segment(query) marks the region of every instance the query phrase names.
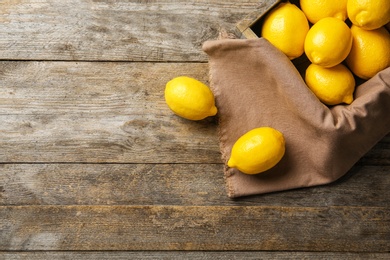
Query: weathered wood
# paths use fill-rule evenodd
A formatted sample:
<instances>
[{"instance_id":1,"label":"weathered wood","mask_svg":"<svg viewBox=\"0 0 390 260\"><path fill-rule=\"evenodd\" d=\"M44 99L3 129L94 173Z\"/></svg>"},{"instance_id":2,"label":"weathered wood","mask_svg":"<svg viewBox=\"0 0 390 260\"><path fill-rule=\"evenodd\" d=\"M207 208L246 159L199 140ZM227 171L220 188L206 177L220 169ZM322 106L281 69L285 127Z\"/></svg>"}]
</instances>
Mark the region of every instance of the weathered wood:
<instances>
[{"instance_id":1,"label":"weathered wood","mask_svg":"<svg viewBox=\"0 0 390 260\"><path fill-rule=\"evenodd\" d=\"M258 7L265 8L276 0L125 1L97 0L91 1L69 0L19 0L0 2L0 67L0 259L295 259L388 259L390 250L390 209L389 204L390 134L384 138L358 162L344 178L329 185L234 199L229 199L226 195L216 130L217 117L194 123L175 116L165 104L163 93L166 82L177 75L188 75L208 83L207 57L200 48L205 40L217 38L220 33L234 33L235 24Z\"/></svg>"},{"instance_id":2,"label":"weathered wood","mask_svg":"<svg viewBox=\"0 0 390 260\"><path fill-rule=\"evenodd\" d=\"M266 206L141 206L0 206L0 213L0 250L269 250L322 251L377 252L388 253L390 249L390 207L288 207Z\"/></svg>"},{"instance_id":3,"label":"weathered wood","mask_svg":"<svg viewBox=\"0 0 390 260\"><path fill-rule=\"evenodd\" d=\"M224 186L223 173L223 166L219 164L96 164L50 164L46 165L38 164L8 164L0 166L0 180L1 186L0 205L10 204L29 205L39 204L54 205L90 204L99 205L114 205L118 204L129 205L149 205L153 204L164 205L197 205L218 204L227 199Z\"/></svg>"},{"instance_id":4,"label":"weathered wood","mask_svg":"<svg viewBox=\"0 0 390 260\"><path fill-rule=\"evenodd\" d=\"M208 64L192 63L122 63L104 62L100 63L88 62L0 62L0 162L99 162L146 163L221 163L216 130L216 119L211 118L197 122L182 119L174 115L165 103L163 94L166 82L179 75L186 75L197 78L207 84L208 72ZM365 163L390 164L390 138L386 137L365 158Z\"/></svg>"},{"instance_id":5,"label":"weathered wood","mask_svg":"<svg viewBox=\"0 0 390 260\"><path fill-rule=\"evenodd\" d=\"M0 205L176 205L189 206L196 205L201 206L244 205L293 206L313 207L330 206L390 207L390 180L389 176L390 166L356 166L342 179L329 185L248 197L232 200L226 196L223 174L223 165L219 164L5 164L0 166Z\"/></svg>"},{"instance_id":6,"label":"weathered wood","mask_svg":"<svg viewBox=\"0 0 390 260\"><path fill-rule=\"evenodd\" d=\"M228 31L234 32L236 23L259 4L259 0L229 1L204 0L194 1L181 0L173 1L122 1L100 0L96 1L62 0L52 0L43 2L36 0L20 0L16 1L0 1L0 59L19 60L100 60L153 61L204 61L208 58L201 50L201 46L205 40L217 38L221 28ZM262 0L263 5L273 0Z\"/></svg>"},{"instance_id":7,"label":"weathered wood","mask_svg":"<svg viewBox=\"0 0 390 260\"><path fill-rule=\"evenodd\" d=\"M0 115L14 115L65 114L98 113L104 115L112 114L121 115L135 114L139 115L162 116L172 115L164 101L164 91L166 83L173 78L182 75L193 77L208 84L208 65L204 63L150 63L98 62L18 62L2 61L0 65Z\"/></svg>"},{"instance_id":8,"label":"weathered wood","mask_svg":"<svg viewBox=\"0 0 390 260\"><path fill-rule=\"evenodd\" d=\"M173 116L139 115L118 115L114 113L104 115L92 112L78 115L56 115L0 116L0 121L5 122L0 127L0 162L86 162L153 163L217 163L221 162L215 131L215 122L205 121L200 123L192 122L186 122Z\"/></svg>"},{"instance_id":9,"label":"weathered wood","mask_svg":"<svg viewBox=\"0 0 390 260\"><path fill-rule=\"evenodd\" d=\"M274 0L272 1L262 2L241 20L236 24L237 30L242 34L242 38L252 39L255 38L259 38L260 32L260 30L256 31L252 27L256 25L256 23L266 15L266 13L270 11L270 10L281 2L280 0ZM259 25L259 29L262 27L260 26Z\"/></svg>"},{"instance_id":10,"label":"weathered wood","mask_svg":"<svg viewBox=\"0 0 390 260\"><path fill-rule=\"evenodd\" d=\"M191 63L178 64L164 63L91 63L59 62L1 62L0 67L0 122L0 162L124 162L128 163L185 162L201 163L206 162L221 162L216 131L216 120L212 118L196 122L182 119L175 115L169 109L164 100L164 86L171 78L181 75L192 76L207 83L207 64Z\"/></svg>"},{"instance_id":11,"label":"weathered wood","mask_svg":"<svg viewBox=\"0 0 390 260\"><path fill-rule=\"evenodd\" d=\"M102 251L86 252L62 252L44 251L42 252L0 252L0 258L8 260L41 260L45 259L58 260L72 260L76 259L91 260L108 260L106 259L119 260L127 259L136 260L154 259L169 260L227 260L225 259L234 260L238 259L257 260L261 259L268 260L276 259L275 260L285 259L290 260L298 259L337 260L365 260L369 259L386 260L390 259L390 253L353 253L321 252L277 252L255 251L251 252L239 251L241 252L229 251L222 252L214 251L133 251L112 251L106 252Z\"/></svg>"},{"instance_id":12,"label":"weathered wood","mask_svg":"<svg viewBox=\"0 0 390 260\"><path fill-rule=\"evenodd\" d=\"M363 157L362 156L361 160L358 162L363 165L371 165L375 164L380 165L390 165L390 133L387 135L378 143Z\"/></svg>"}]
</instances>

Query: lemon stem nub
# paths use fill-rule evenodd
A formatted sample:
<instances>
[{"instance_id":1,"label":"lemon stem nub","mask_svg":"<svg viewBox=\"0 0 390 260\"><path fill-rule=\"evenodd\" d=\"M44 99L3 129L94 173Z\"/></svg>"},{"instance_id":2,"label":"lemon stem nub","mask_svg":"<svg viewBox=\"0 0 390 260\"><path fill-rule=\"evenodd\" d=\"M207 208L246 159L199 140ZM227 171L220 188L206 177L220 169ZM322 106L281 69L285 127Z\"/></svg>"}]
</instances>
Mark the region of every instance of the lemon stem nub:
<instances>
[{"instance_id":1,"label":"lemon stem nub","mask_svg":"<svg viewBox=\"0 0 390 260\"><path fill-rule=\"evenodd\" d=\"M312 54L313 63L316 64L321 64L322 60L322 57L319 56L318 53L314 52Z\"/></svg>"},{"instance_id":2,"label":"lemon stem nub","mask_svg":"<svg viewBox=\"0 0 390 260\"><path fill-rule=\"evenodd\" d=\"M359 12L361 13L357 14L355 20L356 18L356 24L357 22L358 26L363 27L365 26L367 22L366 22L367 20L366 15L367 17L367 12Z\"/></svg>"},{"instance_id":3,"label":"lemon stem nub","mask_svg":"<svg viewBox=\"0 0 390 260\"><path fill-rule=\"evenodd\" d=\"M210 110L210 115L213 116L217 114L218 110L216 106L213 106Z\"/></svg>"},{"instance_id":4,"label":"lemon stem nub","mask_svg":"<svg viewBox=\"0 0 390 260\"><path fill-rule=\"evenodd\" d=\"M227 167L234 168L235 167L235 163L233 158L231 157L228 161L227 165L229 166Z\"/></svg>"},{"instance_id":5,"label":"lemon stem nub","mask_svg":"<svg viewBox=\"0 0 390 260\"><path fill-rule=\"evenodd\" d=\"M353 96L351 95L347 96L346 96L344 100L344 103L349 104L351 104L353 101Z\"/></svg>"}]
</instances>

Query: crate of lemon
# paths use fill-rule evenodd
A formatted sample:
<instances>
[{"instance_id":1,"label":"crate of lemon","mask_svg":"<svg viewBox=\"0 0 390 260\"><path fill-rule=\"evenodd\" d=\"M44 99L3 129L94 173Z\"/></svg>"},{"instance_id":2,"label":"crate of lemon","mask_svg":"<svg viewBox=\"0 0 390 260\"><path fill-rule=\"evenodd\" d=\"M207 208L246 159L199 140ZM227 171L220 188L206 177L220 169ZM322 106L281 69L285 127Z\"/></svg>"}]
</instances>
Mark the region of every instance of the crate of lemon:
<instances>
[{"instance_id":1,"label":"crate of lemon","mask_svg":"<svg viewBox=\"0 0 390 260\"><path fill-rule=\"evenodd\" d=\"M390 66L390 34L386 28L390 22L390 0L301 0L299 1L274 1L269 5L270 9L264 9L249 15L236 25L239 30L245 38L254 38L263 37L286 55L290 59L300 72L308 86L321 102L327 105L350 104L353 100L353 96L357 81L368 80L379 72Z\"/></svg>"}]
</instances>

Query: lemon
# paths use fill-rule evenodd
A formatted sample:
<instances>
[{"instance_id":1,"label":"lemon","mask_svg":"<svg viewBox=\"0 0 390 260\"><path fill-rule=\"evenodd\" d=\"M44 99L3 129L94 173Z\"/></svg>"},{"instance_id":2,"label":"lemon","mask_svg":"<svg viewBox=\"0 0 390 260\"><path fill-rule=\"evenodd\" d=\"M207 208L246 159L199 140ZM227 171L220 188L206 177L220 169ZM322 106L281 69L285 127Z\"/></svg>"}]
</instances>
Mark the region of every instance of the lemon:
<instances>
[{"instance_id":1,"label":"lemon","mask_svg":"<svg viewBox=\"0 0 390 260\"><path fill-rule=\"evenodd\" d=\"M326 68L315 64L310 64L306 71L305 80L307 85L318 98L322 103L329 105L337 105L343 103L350 104L353 100L353 94L355 87L355 82L354 77L350 70L345 66L343 64L339 64L335 66L330 68Z\"/></svg>"},{"instance_id":2,"label":"lemon","mask_svg":"<svg viewBox=\"0 0 390 260\"><path fill-rule=\"evenodd\" d=\"M206 118L206 117L215 115L217 111L213 94L208 86L197 80L186 76L181 76L175 78L171 80L166 84L165 93L165 99L167 104L172 111L177 115L190 120L200 120Z\"/></svg>"},{"instance_id":3,"label":"lemon","mask_svg":"<svg viewBox=\"0 0 390 260\"><path fill-rule=\"evenodd\" d=\"M353 37L353 42L351 51L346 60L347 65L355 75L363 79L368 79L372 77L380 71L390 66L390 33L383 27L373 30L365 30L352 24L351 29Z\"/></svg>"},{"instance_id":4,"label":"lemon","mask_svg":"<svg viewBox=\"0 0 390 260\"><path fill-rule=\"evenodd\" d=\"M281 3L266 16L263 23L261 31L261 36L267 40L291 59L297 58L302 55L304 51L303 46L306 35L309 29L309 25L306 17L302 11L297 6L287 2L285 3Z\"/></svg>"},{"instance_id":5,"label":"lemon","mask_svg":"<svg viewBox=\"0 0 390 260\"><path fill-rule=\"evenodd\" d=\"M330 17L334 17L344 21L347 19L347 0L300 0L300 6L309 21L314 24L323 18Z\"/></svg>"},{"instance_id":6,"label":"lemon","mask_svg":"<svg viewBox=\"0 0 390 260\"><path fill-rule=\"evenodd\" d=\"M352 23L362 28L367 30L371 30L379 28L390 22L390 0L348 0L347 6L347 10L348 16Z\"/></svg>"},{"instance_id":7,"label":"lemon","mask_svg":"<svg viewBox=\"0 0 390 260\"><path fill-rule=\"evenodd\" d=\"M342 62L349 54L352 44L352 36L349 28L346 23L337 18L332 17L328 17L322 19L312 26L307 34L304 45L304 49L307 57L312 63L326 67L332 67Z\"/></svg>"},{"instance_id":8,"label":"lemon","mask_svg":"<svg viewBox=\"0 0 390 260\"><path fill-rule=\"evenodd\" d=\"M283 134L274 128L268 127L261 127L250 130L239 138L232 147L231 156L228 162L228 166L232 168L236 168L242 172L248 174L255 174L263 172L275 166L282 158L285 152L285 140Z\"/></svg>"}]
</instances>

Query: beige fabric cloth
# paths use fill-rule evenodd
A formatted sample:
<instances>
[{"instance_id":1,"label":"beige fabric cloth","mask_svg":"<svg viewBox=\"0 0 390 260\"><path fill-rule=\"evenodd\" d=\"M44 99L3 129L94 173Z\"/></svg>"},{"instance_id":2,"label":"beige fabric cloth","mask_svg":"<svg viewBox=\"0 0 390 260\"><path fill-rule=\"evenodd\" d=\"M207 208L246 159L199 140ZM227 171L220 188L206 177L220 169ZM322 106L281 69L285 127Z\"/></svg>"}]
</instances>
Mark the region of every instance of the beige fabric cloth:
<instances>
[{"instance_id":1,"label":"beige fabric cloth","mask_svg":"<svg viewBox=\"0 0 390 260\"><path fill-rule=\"evenodd\" d=\"M347 173L350 168L383 137L390 132L390 67L384 70L374 77L356 88L354 102L350 105L341 105L329 107L321 103L308 88L296 68L288 58L263 38L257 39L227 39L204 42L203 49L209 56L210 74L210 85L216 99L216 104L219 110L219 133L221 154L225 165L230 157L231 149L236 140L244 133L256 127L269 126L279 130L284 134L286 141L286 153L280 162L273 168L266 172L256 175L246 175L235 169L225 167L225 174L228 196L235 197L327 184L336 180Z\"/></svg>"}]
</instances>

